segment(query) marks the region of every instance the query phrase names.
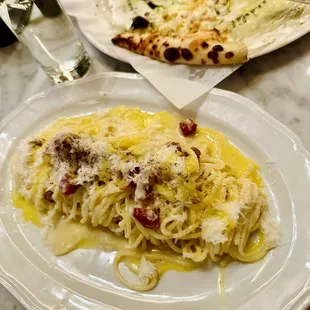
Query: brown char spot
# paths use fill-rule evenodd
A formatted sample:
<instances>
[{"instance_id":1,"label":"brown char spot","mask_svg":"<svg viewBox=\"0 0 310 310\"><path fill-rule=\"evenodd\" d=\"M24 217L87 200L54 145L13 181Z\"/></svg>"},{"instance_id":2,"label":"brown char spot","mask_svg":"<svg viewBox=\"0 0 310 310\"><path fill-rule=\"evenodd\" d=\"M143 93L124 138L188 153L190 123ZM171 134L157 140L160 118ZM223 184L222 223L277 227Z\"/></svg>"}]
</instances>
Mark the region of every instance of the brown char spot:
<instances>
[{"instance_id":1,"label":"brown char spot","mask_svg":"<svg viewBox=\"0 0 310 310\"><path fill-rule=\"evenodd\" d=\"M153 55L153 51L151 49L150 54L152 57Z\"/></svg>"},{"instance_id":2,"label":"brown char spot","mask_svg":"<svg viewBox=\"0 0 310 310\"><path fill-rule=\"evenodd\" d=\"M178 48L173 48L173 47L171 48L167 48L164 53L164 57L167 61L172 62L176 61L180 56L180 54Z\"/></svg>"},{"instance_id":3,"label":"brown char spot","mask_svg":"<svg viewBox=\"0 0 310 310\"><path fill-rule=\"evenodd\" d=\"M204 59L201 59L201 64L205 64L206 63Z\"/></svg>"},{"instance_id":4,"label":"brown char spot","mask_svg":"<svg viewBox=\"0 0 310 310\"><path fill-rule=\"evenodd\" d=\"M152 47L153 50L156 50L157 49L157 45L155 43Z\"/></svg>"},{"instance_id":5,"label":"brown char spot","mask_svg":"<svg viewBox=\"0 0 310 310\"><path fill-rule=\"evenodd\" d=\"M213 28L214 31L219 35L220 35L220 31L216 28Z\"/></svg>"},{"instance_id":6,"label":"brown char spot","mask_svg":"<svg viewBox=\"0 0 310 310\"><path fill-rule=\"evenodd\" d=\"M208 54L208 58L212 60L214 64L217 64L219 62L218 59L218 52L216 51L210 51Z\"/></svg>"},{"instance_id":7,"label":"brown char spot","mask_svg":"<svg viewBox=\"0 0 310 310\"><path fill-rule=\"evenodd\" d=\"M163 45L166 47L169 47L169 43L165 42Z\"/></svg>"},{"instance_id":8,"label":"brown char spot","mask_svg":"<svg viewBox=\"0 0 310 310\"><path fill-rule=\"evenodd\" d=\"M129 48L129 49L133 48L136 44L132 41L132 37L124 38L118 36L112 39L113 44L120 46L124 46Z\"/></svg>"},{"instance_id":9,"label":"brown char spot","mask_svg":"<svg viewBox=\"0 0 310 310\"><path fill-rule=\"evenodd\" d=\"M225 58L228 59L234 57L234 53L232 52L228 52L225 54Z\"/></svg>"},{"instance_id":10,"label":"brown char spot","mask_svg":"<svg viewBox=\"0 0 310 310\"><path fill-rule=\"evenodd\" d=\"M132 50L136 50L138 46L136 45L138 44L133 43L135 42L130 41L130 47Z\"/></svg>"},{"instance_id":11,"label":"brown char spot","mask_svg":"<svg viewBox=\"0 0 310 310\"><path fill-rule=\"evenodd\" d=\"M149 1L147 4L151 9L154 9L158 6L153 3L154 2Z\"/></svg>"},{"instance_id":12,"label":"brown char spot","mask_svg":"<svg viewBox=\"0 0 310 310\"><path fill-rule=\"evenodd\" d=\"M224 50L222 46L220 45L217 45L213 46L212 50L218 52L220 52Z\"/></svg>"},{"instance_id":13,"label":"brown char spot","mask_svg":"<svg viewBox=\"0 0 310 310\"><path fill-rule=\"evenodd\" d=\"M198 48L195 48L195 52L199 51L198 50Z\"/></svg>"},{"instance_id":14,"label":"brown char spot","mask_svg":"<svg viewBox=\"0 0 310 310\"><path fill-rule=\"evenodd\" d=\"M158 59L160 56L160 55L159 51L157 51L156 50L155 55Z\"/></svg>"},{"instance_id":15,"label":"brown char spot","mask_svg":"<svg viewBox=\"0 0 310 310\"><path fill-rule=\"evenodd\" d=\"M202 45L201 43L202 48L208 48L208 46L209 46L207 42L202 42Z\"/></svg>"},{"instance_id":16,"label":"brown char spot","mask_svg":"<svg viewBox=\"0 0 310 310\"><path fill-rule=\"evenodd\" d=\"M189 49L185 48L184 47L181 51L181 54L183 58L184 59L188 61L189 61L193 58L193 54L192 53Z\"/></svg>"},{"instance_id":17,"label":"brown char spot","mask_svg":"<svg viewBox=\"0 0 310 310\"><path fill-rule=\"evenodd\" d=\"M148 27L150 23L148 23L150 22L143 17L141 16L136 16L133 20L131 27L133 29L144 29Z\"/></svg>"}]
</instances>

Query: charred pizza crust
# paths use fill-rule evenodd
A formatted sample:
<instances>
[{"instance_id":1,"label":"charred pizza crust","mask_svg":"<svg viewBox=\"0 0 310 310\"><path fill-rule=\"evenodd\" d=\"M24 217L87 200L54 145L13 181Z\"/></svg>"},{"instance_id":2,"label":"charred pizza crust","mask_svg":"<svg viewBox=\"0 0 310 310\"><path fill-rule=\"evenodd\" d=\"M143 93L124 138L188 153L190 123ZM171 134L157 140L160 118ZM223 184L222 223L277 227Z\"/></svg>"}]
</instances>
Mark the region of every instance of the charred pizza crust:
<instances>
[{"instance_id":1,"label":"charred pizza crust","mask_svg":"<svg viewBox=\"0 0 310 310\"><path fill-rule=\"evenodd\" d=\"M168 63L196 65L224 65L242 63L246 62L248 53L246 45L242 43L234 42L230 42L227 33L214 29L204 32L199 32L182 36L177 34L174 35L164 36L156 32L149 32L138 29L122 33L113 38L112 42L116 45L138 54L147 56L160 61Z\"/></svg>"}]
</instances>

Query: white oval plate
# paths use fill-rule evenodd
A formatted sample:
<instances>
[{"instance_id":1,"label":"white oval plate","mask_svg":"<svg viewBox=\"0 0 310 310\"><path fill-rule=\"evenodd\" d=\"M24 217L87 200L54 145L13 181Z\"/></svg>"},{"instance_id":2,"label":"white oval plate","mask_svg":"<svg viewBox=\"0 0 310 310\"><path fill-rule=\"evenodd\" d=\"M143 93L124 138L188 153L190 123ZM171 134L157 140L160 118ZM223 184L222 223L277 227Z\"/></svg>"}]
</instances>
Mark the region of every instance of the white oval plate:
<instances>
[{"instance_id":1,"label":"white oval plate","mask_svg":"<svg viewBox=\"0 0 310 310\"><path fill-rule=\"evenodd\" d=\"M45 93L40 93L23 104L0 123L0 273L1 283L7 288L29 309L165 309L174 310L179 309L211 310L221 309L217 287L218 271L216 267L209 269L205 268L189 273L170 272L163 276L158 286L150 292L142 293L131 291L120 284L113 273L111 262L115 253L106 253L93 249L77 250L63 257L55 257L48 248L44 247L39 229L29 223L24 223L19 212L11 204L11 177L9 169L9 161L17 143L28 135L40 129L61 116L79 115L103 110L119 105L138 106L145 110L157 112L161 110L176 111L174 107L140 76L121 73L106 73L80 81L56 87ZM302 145L300 141L292 132L268 115L251 101L232 93L215 89L179 112L187 116L196 117L200 126L207 126L222 132L246 155L253 158L260 164L271 208L280 222L281 230L283 234L280 246L266 256L263 260L253 264L232 263L225 270L225 285L224 304L227 309L275 310L280 309L302 309L310 300L310 240L309 210L310 192L310 171L309 154Z\"/></svg>"},{"instance_id":2,"label":"white oval plate","mask_svg":"<svg viewBox=\"0 0 310 310\"><path fill-rule=\"evenodd\" d=\"M115 59L128 63L133 54L125 49L122 49L112 44L111 39L118 32L117 29L112 28L109 22L102 17L95 4L95 0L81 0L77 2L76 0L62 0L62 2L69 14L77 18L79 27L87 39L97 48L104 53ZM310 6L306 10L303 17L292 23L285 20L278 23L278 26L272 30L265 29L262 33L253 35L250 28L248 34L249 36L245 38L245 43L247 44L249 51L249 58L255 58L266 54L276 50L298 39L310 31Z\"/></svg>"}]
</instances>

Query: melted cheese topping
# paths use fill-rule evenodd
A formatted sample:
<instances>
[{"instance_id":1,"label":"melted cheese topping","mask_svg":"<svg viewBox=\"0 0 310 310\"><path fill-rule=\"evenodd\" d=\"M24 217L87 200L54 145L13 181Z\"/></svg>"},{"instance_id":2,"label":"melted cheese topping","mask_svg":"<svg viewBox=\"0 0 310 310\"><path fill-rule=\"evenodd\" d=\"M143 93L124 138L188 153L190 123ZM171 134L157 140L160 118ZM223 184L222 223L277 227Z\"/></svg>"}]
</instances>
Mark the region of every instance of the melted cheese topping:
<instances>
[{"instance_id":1,"label":"melted cheese topping","mask_svg":"<svg viewBox=\"0 0 310 310\"><path fill-rule=\"evenodd\" d=\"M166 35L174 33L186 34L198 31L204 31L212 29L221 23L221 17L225 15L230 6L230 0L198 0L194 1L180 0L155 0L150 2L154 5L148 5L148 1L136 0L119 0L115 1L105 0L95 0L104 19L109 21L119 31L129 30L134 17L141 16L147 19L152 24L152 29Z\"/></svg>"},{"instance_id":2,"label":"melted cheese topping","mask_svg":"<svg viewBox=\"0 0 310 310\"><path fill-rule=\"evenodd\" d=\"M224 234L223 233L227 226L227 224L223 221L222 220L215 217L211 217L206 220L202 222L202 236L206 243L210 242L214 244L225 243L228 239L228 237Z\"/></svg>"}]
</instances>

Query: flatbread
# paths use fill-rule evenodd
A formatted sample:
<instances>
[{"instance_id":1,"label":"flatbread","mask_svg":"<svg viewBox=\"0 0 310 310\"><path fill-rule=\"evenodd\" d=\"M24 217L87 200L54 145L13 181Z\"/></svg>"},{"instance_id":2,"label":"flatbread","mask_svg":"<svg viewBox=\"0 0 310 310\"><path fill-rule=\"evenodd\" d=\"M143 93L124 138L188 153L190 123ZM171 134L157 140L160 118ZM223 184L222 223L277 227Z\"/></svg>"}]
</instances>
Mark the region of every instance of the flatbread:
<instances>
[{"instance_id":1,"label":"flatbread","mask_svg":"<svg viewBox=\"0 0 310 310\"><path fill-rule=\"evenodd\" d=\"M204 65L226 65L246 62L248 53L246 45L233 39L230 33L231 24L227 18L227 15L231 7L231 0L154 0L153 2L146 0L127 0L128 6L127 10L132 14L131 26L127 25L124 31L115 36L111 41L116 45L141 55L147 56L160 61L175 64Z\"/></svg>"},{"instance_id":2,"label":"flatbread","mask_svg":"<svg viewBox=\"0 0 310 310\"><path fill-rule=\"evenodd\" d=\"M150 32L138 30L127 31L118 35L111 40L114 44L138 54L146 56L164 62L178 64L201 65L226 65L246 62L248 53L246 45L242 43L234 42L230 42L226 33L215 29L209 31L183 35L177 34L165 36L157 32Z\"/></svg>"}]
</instances>

